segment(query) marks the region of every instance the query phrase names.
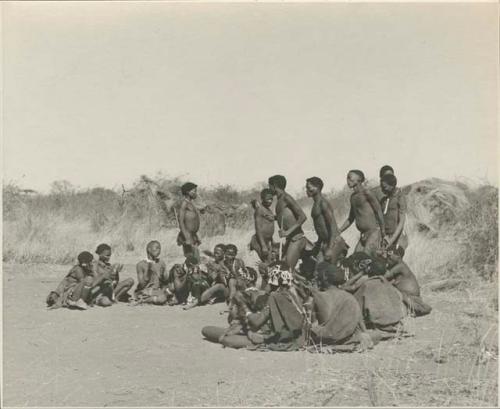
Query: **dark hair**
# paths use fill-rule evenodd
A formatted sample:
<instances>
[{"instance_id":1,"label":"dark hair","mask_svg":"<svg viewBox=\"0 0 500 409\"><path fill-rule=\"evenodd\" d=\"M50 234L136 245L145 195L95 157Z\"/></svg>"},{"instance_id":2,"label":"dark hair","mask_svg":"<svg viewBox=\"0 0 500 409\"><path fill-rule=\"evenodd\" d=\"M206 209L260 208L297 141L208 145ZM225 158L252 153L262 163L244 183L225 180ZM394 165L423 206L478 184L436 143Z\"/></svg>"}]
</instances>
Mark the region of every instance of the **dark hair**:
<instances>
[{"instance_id":1,"label":"dark hair","mask_svg":"<svg viewBox=\"0 0 500 409\"><path fill-rule=\"evenodd\" d=\"M268 188L264 188L266 189L263 189L260 193L261 200L262 200L266 197L264 196L270 195L274 195L272 190Z\"/></svg>"},{"instance_id":2,"label":"dark hair","mask_svg":"<svg viewBox=\"0 0 500 409\"><path fill-rule=\"evenodd\" d=\"M80 265L84 264L88 264L92 262L94 257L93 256L90 252L86 251L84 251L80 253L77 258Z\"/></svg>"},{"instance_id":3,"label":"dark hair","mask_svg":"<svg viewBox=\"0 0 500 409\"><path fill-rule=\"evenodd\" d=\"M395 187L397 184L397 177L392 174L386 174L381 177L381 182L387 183L389 185Z\"/></svg>"},{"instance_id":4,"label":"dark hair","mask_svg":"<svg viewBox=\"0 0 500 409\"><path fill-rule=\"evenodd\" d=\"M287 182L285 176L281 175L274 175L268 179L268 183L276 187L284 190L286 188Z\"/></svg>"},{"instance_id":5,"label":"dark hair","mask_svg":"<svg viewBox=\"0 0 500 409\"><path fill-rule=\"evenodd\" d=\"M348 172L348 174L351 173L353 173L359 176L361 180L360 180L362 184L365 180L365 176L364 174L361 170L353 169Z\"/></svg>"},{"instance_id":6,"label":"dark hair","mask_svg":"<svg viewBox=\"0 0 500 409\"><path fill-rule=\"evenodd\" d=\"M314 176L307 179L306 178L306 183L309 183L314 186L318 188L319 188L320 192L323 188L324 184L321 178Z\"/></svg>"},{"instance_id":7,"label":"dark hair","mask_svg":"<svg viewBox=\"0 0 500 409\"><path fill-rule=\"evenodd\" d=\"M397 246L393 251L394 254L399 256L399 257L403 258L405 254L405 250L404 249L402 246Z\"/></svg>"},{"instance_id":8,"label":"dark hair","mask_svg":"<svg viewBox=\"0 0 500 409\"><path fill-rule=\"evenodd\" d=\"M377 276L384 275L386 272L386 262L378 258L375 258L369 266L368 269L368 276Z\"/></svg>"},{"instance_id":9,"label":"dark hair","mask_svg":"<svg viewBox=\"0 0 500 409\"><path fill-rule=\"evenodd\" d=\"M237 246L233 244L228 244L225 246L225 250L226 252L230 250L234 250L234 251L237 255L238 250Z\"/></svg>"},{"instance_id":10,"label":"dark hair","mask_svg":"<svg viewBox=\"0 0 500 409\"><path fill-rule=\"evenodd\" d=\"M193 183L189 182L187 182L181 186L181 191L183 195L187 195L187 193L196 188L197 188L197 185Z\"/></svg>"},{"instance_id":11,"label":"dark hair","mask_svg":"<svg viewBox=\"0 0 500 409\"><path fill-rule=\"evenodd\" d=\"M388 171L392 171L390 172L394 173L394 169L389 165L385 165L381 167L379 173L380 178L382 178L382 176Z\"/></svg>"},{"instance_id":12,"label":"dark hair","mask_svg":"<svg viewBox=\"0 0 500 409\"><path fill-rule=\"evenodd\" d=\"M214 246L214 250L218 248L219 248L223 251L225 252L226 251L226 247L225 244L221 243L219 243Z\"/></svg>"},{"instance_id":13,"label":"dark hair","mask_svg":"<svg viewBox=\"0 0 500 409\"><path fill-rule=\"evenodd\" d=\"M343 284L345 281L345 275L343 269L335 265L325 261L318 263L316 270L318 274L319 281L320 281L323 287L327 287L327 285L337 286Z\"/></svg>"},{"instance_id":14,"label":"dark hair","mask_svg":"<svg viewBox=\"0 0 500 409\"><path fill-rule=\"evenodd\" d=\"M149 242L146 247L146 251L147 249L148 251L153 244L157 244L161 246L160 242L156 240L153 240Z\"/></svg>"},{"instance_id":15,"label":"dark hair","mask_svg":"<svg viewBox=\"0 0 500 409\"><path fill-rule=\"evenodd\" d=\"M95 252L100 255L103 252L107 250L111 251L111 247L107 244L103 243L99 245L98 245Z\"/></svg>"}]
</instances>

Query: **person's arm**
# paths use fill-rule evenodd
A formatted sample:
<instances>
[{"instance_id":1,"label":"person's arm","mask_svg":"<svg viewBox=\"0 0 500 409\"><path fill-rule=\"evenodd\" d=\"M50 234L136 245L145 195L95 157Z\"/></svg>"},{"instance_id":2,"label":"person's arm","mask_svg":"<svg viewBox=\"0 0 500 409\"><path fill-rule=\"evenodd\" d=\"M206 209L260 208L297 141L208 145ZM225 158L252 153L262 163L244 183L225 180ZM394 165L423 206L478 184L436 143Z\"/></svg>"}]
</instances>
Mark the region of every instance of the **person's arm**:
<instances>
[{"instance_id":1,"label":"person's arm","mask_svg":"<svg viewBox=\"0 0 500 409\"><path fill-rule=\"evenodd\" d=\"M147 263L139 262L136 267L138 283L137 288L140 289L144 288L147 285L148 281L148 276L149 264Z\"/></svg>"},{"instance_id":2,"label":"person's arm","mask_svg":"<svg viewBox=\"0 0 500 409\"><path fill-rule=\"evenodd\" d=\"M355 219L354 211L352 207L353 206L351 206L347 220L346 220L340 228L340 233L344 232L345 230L351 226Z\"/></svg>"},{"instance_id":3,"label":"person's arm","mask_svg":"<svg viewBox=\"0 0 500 409\"><path fill-rule=\"evenodd\" d=\"M391 280L402 274L401 264L397 264L386 272L384 275L384 276L387 280Z\"/></svg>"},{"instance_id":4,"label":"person's arm","mask_svg":"<svg viewBox=\"0 0 500 409\"><path fill-rule=\"evenodd\" d=\"M380 204L373 193L371 191L365 190L364 193L366 198L373 210L375 214L375 216L380 227L382 235L385 236L385 225L384 221L383 214Z\"/></svg>"},{"instance_id":5,"label":"person's arm","mask_svg":"<svg viewBox=\"0 0 500 409\"><path fill-rule=\"evenodd\" d=\"M387 246L389 247L392 246L397 239L399 237L403 230L406 218L406 211L407 209L405 196L404 196L402 192L398 198L398 219L399 221L395 231L393 235L389 238Z\"/></svg>"},{"instance_id":6,"label":"person's arm","mask_svg":"<svg viewBox=\"0 0 500 409\"><path fill-rule=\"evenodd\" d=\"M307 219L306 215L298 204L290 195L286 194L284 199L286 204L290 209L294 215L296 219L296 223L291 226L290 228L285 231L281 230L280 237L286 237L291 234L295 230L303 225ZM283 226L280 227L283 228Z\"/></svg>"},{"instance_id":7,"label":"person's arm","mask_svg":"<svg viewBox=\"0 0 500 409\"><path fill-rule=\"evenodd\" d=\"M335 239L338 237L339 233L338 225L335 218L332 207L326 199L321 201L321 209L329 234L328 247L331 248Z\"/></svg>"},{"instance_id":8,"label":"person's arm","mask_svg":"<svg viewBox=\"0 0 500 409\"><path fill-rule=\"evenodd\" d=\"M181 206L179 210L179 226L182 234L183 234L185 241L186 244L192 245L193 243L191 232L188 231L185 225L185 217L187 208L187 204L186 200L182 200Z\"/></svg>"},{"instance_id":9,"label":"person's arm","mask_svg":"<svg viewBox=\"0 0 500 409\"><path fill-rule=\"evenodd\" d=\"M263 228L263 224L267 222L263 218L263 213L261 208L257 208L255 212L255 223L256 237L258 242L261 247L262 251L266 257L269 252L269 250L265 241L264 237L262 233Z\"/></svg>"},{"instance_id":10,"label":"person's arm","mask_svg":"<svg viewBox=\"0 0 500 409\"><path fill-rule=\"evenodd\" d=\"M363 272L359 272L345 283L338 288L340 288L345 291L352 292L356 291L361 285L364 281L362 278L364 277Z\"/></svg>"}]
</instances>

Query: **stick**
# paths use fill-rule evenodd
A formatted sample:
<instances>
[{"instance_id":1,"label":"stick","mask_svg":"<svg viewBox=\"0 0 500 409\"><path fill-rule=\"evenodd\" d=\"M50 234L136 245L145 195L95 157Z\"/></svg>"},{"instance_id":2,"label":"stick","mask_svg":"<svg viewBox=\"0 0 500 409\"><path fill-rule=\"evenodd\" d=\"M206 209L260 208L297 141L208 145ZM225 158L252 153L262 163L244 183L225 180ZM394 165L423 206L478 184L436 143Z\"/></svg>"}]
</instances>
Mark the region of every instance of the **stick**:
<instances>
[{"instance_id":1,"label":"stick","mask_svg":"<svg viewBox=\"0 0 500 409\"><path fill-rule=\"evenodd\" d=\"M279 259L281 263L282 257L282 252L283 242L283 238L280 238L279 253ZM280 229L283 229L283 216L282 214L281 221Z\"/></svg>"}]
</instances>

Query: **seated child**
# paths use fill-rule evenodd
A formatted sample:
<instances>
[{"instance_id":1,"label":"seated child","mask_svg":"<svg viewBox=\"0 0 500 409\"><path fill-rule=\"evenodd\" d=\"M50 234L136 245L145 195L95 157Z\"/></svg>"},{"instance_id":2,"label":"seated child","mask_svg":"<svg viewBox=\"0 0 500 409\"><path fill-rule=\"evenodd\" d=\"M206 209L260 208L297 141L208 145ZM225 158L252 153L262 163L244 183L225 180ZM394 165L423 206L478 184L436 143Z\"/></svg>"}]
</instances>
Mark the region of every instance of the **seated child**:
<instances>
[{"instance_id":1,"label":"seated child","mask_svg":"<svg viewBox=\"0 0 500 409\"><path fill-rule=\"evenodd\" d=\"M417 317L429 314L433 310L430 306L424 303L420 295L420 288L417 280L414 274L402 259L404 255L404 250L401 246L392 251L390 249L387 254L389 270L385 273L385 278L389 280L401 293L403 298L404 303L408 309L410 314Z\"/></svg>"}]
</instances>

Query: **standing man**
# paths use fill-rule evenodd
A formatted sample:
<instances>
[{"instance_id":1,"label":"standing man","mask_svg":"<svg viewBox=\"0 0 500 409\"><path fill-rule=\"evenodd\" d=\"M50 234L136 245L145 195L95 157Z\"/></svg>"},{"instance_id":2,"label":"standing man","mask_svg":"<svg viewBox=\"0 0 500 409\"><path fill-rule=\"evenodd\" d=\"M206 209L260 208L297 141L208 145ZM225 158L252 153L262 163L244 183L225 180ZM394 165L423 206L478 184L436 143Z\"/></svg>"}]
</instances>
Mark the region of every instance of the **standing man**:
<instances>
[{"instance_id":1,"label":"standing man","mask_svg":"<svg viewBox=\"0 0 500 409\"><path fill-rule=\"evenodd\" d=\"M181 186L181 190L183 197L179 212L179 220L178 220L180 231L177 238L177 244L183 248L183 253L185 257L192 256L196 258L199 262L199 246L201 242L198 236L198 233L200 225L200 215L198 210L193 202L197 196L197 185L190 182L188 182Z\"/></svg>"},{"instance_id":2,"label":"standing man","mask_svg":"<svg viewBox=\"0 0 500 409\"><path fill-rule=\"evenodd\" d=\"M262 262L267 262L274 247L273 237L274 233L274 222L276 218L271 209L272 202L274 197L273 192L269 189L263 189L260 194L261 198L261 202L260 204L256 201L252 201L252 205L254 208L254 215L255 235L252 236L249 246L251 250L256 251L259 257Z\"/></svg>"},{"instance_id":3,"label":"standing man","mask_svg":"<svg viewBox=\"0 0 500 409\"><path fill-rule=\"evenodd\" d=\"M348 172L347 179L348 187L353 190L350 200L351 207L348 218L344 223L340 229L341 233L351 226L354 221L361 234L360 239L355 249L355 252L364 252L371 256L375 256L377 250L381 247L382 241L382 235L385 230L384 219L380 205L372 191L366 190L363 184L365 178L363 172L359 170L352 170Z\"/></svg>"},{"instance_id":4,"label":"standing man","mask_svg":"<svg viewBox=\"0 0 500 409\"><path fill-rule=\"evenodd\" d=\"M298 204L285 190L287 182L285 177L281 175L274 175L268 179L269 189L277 196L276 211L277 222L280 228L279 233L280 238L285 238L285 244L283 249L284 259L287 267L294 273L296 265L302 254L306 246L307 240L301 227L306 220L306 216Z\"/></svg>"},{"instance_id":5,"label":"standing man","mask_svg":"<svg viewBox=\"0 0 500 409\"><path fill-rule=\"evenodd\" d=\"M334 215L333 209L330 203L322 194L322 190L324 185L322 180L318 177L313 176L306 180L306 190L307 196L313 199L314 203L311 212L314 226L318 239L315 244L314 253L317 254L321 251L324 260L329 262L334 265L343 253L347 253L348 246L340 234L337 222Z\"/></svg>"},{"instance_id":6,"label":"standing man","mask_svg":"<svg viewBox=\"0 0 500 409\"><path fill-rule=\"evenodd\" d=\"M380 168L379 173L379 177L381 182L382 177L387 174L391 174L394 175L394 169L389 165L385 165ZM375 195L380 204L380 202L384 196L384 194L380 185L372 189L372 191Z\"/></svg>"}]
</instances>

